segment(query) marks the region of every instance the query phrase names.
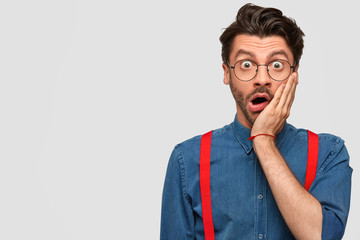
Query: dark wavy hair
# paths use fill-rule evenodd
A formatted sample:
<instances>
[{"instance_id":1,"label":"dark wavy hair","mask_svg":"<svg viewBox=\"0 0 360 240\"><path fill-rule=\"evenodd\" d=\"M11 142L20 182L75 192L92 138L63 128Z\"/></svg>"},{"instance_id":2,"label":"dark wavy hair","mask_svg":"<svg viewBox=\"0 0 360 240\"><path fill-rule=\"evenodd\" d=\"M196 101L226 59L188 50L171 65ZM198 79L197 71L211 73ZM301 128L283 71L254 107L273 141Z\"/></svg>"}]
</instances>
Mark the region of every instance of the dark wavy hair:
<instances>
[{"instance_id":1,"label":"dark wavy hair","mask_svg":"<svg viewBox=\"0 0 360 240\"><path fill-rule=\"evenodd\" d=\"M242 34L254 35L260 37L260 38L272 36L279 36L283 37L291 50L295 61L296 66L299 62L303 51L304 43L303 39L304 35L303 31L299 28L294 20L283 15L281 10L274 8L265 8L248 3L239 9L235 21L227 28L225 30L219 38L222 45L222 59L225 64L229 60L229 56L232 49L233 40L237 35Z\"/></svg>"}]
</instances>

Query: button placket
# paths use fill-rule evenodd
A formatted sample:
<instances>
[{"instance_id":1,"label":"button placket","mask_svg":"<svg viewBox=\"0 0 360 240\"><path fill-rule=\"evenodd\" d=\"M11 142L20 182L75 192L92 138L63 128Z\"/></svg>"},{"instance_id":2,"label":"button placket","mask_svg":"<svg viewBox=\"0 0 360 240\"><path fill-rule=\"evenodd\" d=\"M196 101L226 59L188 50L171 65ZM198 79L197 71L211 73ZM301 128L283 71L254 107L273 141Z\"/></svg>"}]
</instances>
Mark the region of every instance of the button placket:
<instances>
[{"instance_id":1,"label":"button placket","mask_svg":"<svg viewBox=\"0 0 360 240\"><path fill-rule=\"evenodd\" d=\"M267 207L266 194L267 188L266 190L267 184L266 178L265 176L260 165L259 161L256 161L255 170L256 168L255 183L255 197L256 213L255 234L255 239L266 239L267 227Z\"/></svg>"}]
</instances>

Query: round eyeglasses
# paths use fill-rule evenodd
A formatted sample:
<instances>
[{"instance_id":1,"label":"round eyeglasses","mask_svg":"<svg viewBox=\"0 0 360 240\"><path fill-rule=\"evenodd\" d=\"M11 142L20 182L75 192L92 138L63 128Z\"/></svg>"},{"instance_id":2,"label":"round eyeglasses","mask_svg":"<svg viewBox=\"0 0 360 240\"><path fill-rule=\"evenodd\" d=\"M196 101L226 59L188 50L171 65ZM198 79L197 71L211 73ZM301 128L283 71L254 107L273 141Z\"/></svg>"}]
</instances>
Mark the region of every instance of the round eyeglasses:
<instances>
[{"instance_id":1,"label":"round eyeglasses","mask_svg":"<svg viewBox=\"0 0 360 240\"><path fill-rule=\"evenodd\" d=\"M233 69L235 76L240 80L244 82L253 80L257 74L259 66L266 66L268 75L275 81L279 81L280 82L286 80L290 75L292 69L294 72L295 64L292 67L289 62L285 60L278 59L272 61L267 64L258 64L251 60L245 59L237 61L232 67L228 62L229 67Z\"/></svg>"}]
</instances>

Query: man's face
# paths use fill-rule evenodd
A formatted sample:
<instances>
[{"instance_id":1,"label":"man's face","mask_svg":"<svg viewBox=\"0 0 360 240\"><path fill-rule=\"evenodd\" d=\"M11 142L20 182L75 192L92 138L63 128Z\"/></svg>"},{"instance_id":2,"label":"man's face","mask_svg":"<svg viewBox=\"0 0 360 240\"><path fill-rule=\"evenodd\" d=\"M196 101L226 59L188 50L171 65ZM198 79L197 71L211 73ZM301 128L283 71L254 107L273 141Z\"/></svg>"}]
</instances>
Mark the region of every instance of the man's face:
<instances>
[{"instance_id":1,"label":"man's face","mask_svg":"<svg viewBox=\"0 0 360 240\"><path fill-rule=\"evenodd\" d=\"M288 79L281 82L272 80L268 74L266 66L259 66L256 76L250 81L245 82L241 81L234 75L234 71L225 64L223 64L224 74L224 83L230 86L232 93L237 105L237 117L240 123L246 127L251 129L257 117L272 99L276 91L281 84L286 83ZM232 49L229 58L229 63L232 67L237 61L247 59L259 64L267 64L272 61L279 59L288 61L292 66L294 62L292 53L285 40L279 36L275 36L260 38L256 36L242 34L235 37L233 42Z\"/></svg>"}]
</instances>

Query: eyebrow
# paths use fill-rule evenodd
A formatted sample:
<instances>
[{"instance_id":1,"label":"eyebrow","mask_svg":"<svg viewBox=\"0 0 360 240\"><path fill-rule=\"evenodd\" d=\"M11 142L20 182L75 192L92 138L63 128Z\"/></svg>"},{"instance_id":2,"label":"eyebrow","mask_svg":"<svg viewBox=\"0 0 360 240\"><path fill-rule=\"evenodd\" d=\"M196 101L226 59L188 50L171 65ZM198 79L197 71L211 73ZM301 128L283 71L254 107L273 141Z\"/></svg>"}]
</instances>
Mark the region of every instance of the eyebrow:
<instances>
[{"instance_id":1,"label":"eyebrow","mask_svg":"<svg viewBox=\"0 0 360 240\"><path fill-rule=\"evenodd\" d=\"M268 58L272 58L273 56L280 55L284 55L289 61L289 57L287 53L283 50L277 50L279 51L275 51L269 54L268 57Z\"/></svg>"},{"instance_id":2,"label":"eyebrow","mask_svg":"<svg viewBox=\"0 0 360 240\"><path fill-rule=\"evenodd\" d=\"M278 51L274 51L270 53L267 57L267 58L271 58L277 55L281 55L285 56L289 61L289 57L288 54L283 50L276 50ZM242 54L249 55L249 56L254 58L255 57L255 53L251 51L248 51L243 49L239 49L236 54L235 57L236 58L240 55Z\"/></svg>"},{"instance_id":3,"label":"eyebrow","mask_svg":"<svg viewBox=\"0 0 360 240\"><path fill-rule=\"evenodd\" d=\"M239 55L243 54L248 55L251 57L255 57L255 53L253 52L242 49L239 49L236 54L235 56L235 60Z\"/></svg>"}]
</instances>

